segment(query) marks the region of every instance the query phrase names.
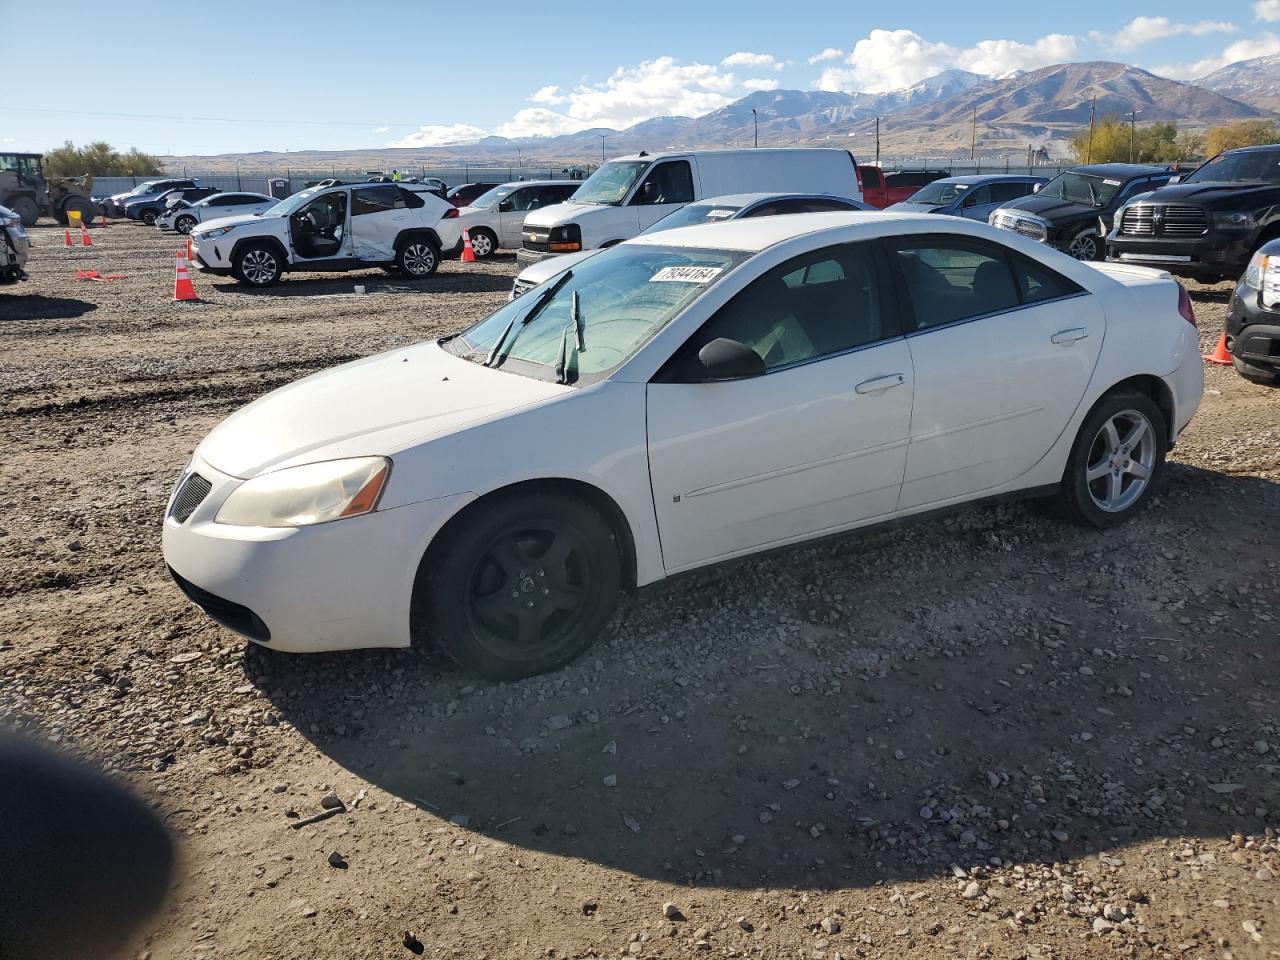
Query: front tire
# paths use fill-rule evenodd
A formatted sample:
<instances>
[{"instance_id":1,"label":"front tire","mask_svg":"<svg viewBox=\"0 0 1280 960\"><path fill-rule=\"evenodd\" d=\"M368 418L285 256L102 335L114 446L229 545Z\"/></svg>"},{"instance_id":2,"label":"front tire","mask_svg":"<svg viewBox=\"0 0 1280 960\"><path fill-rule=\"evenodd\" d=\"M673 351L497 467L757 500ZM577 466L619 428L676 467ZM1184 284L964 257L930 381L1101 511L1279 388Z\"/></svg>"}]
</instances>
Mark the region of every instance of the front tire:
<instances>
[{"instance_id":1,"label":"front tire","mask_svg":"<svg viewBox=\"0 0 1280 960\"><path fill-rule=\"evenodd\" d=\"M1243 379L1259 385L1276 387L1280 386L1280 370L1270 369L1253 365L1233 356L1232 360L1233 368Z\"/></svg>"},{"instance_id":2,"label":"front tire","mask_svg":"<svg viewBox=\"0 0 1280 960\"><path fill-rule=\"evenodd\" d=\"M150 226L154 225L158 215L157 211L152 209L148 209L143 211L140 218L145 225Z\"/></svg>"},{"instance_id":3,"label":"front tire","mask_svg":"<svg viewBox=\"0 0 1280 960\"><path fill-rule=\"evenodd\" d=\"M404 242L397 254L395 264L400 273L411 279L424 279L431 276L437 271L440 260L439 250L430 240L422 238L413 238Z\"/></svg>"},{"instance_id":4,"label":"front tire","mask_svg":"<svg viewBox=\"0 0 1280 960\"><path fill-rule=\"evenodd\" d=\"M1059 496L1060 503L1071 520L1101 529L1113 527L1127 521L1144 507L1162 477L1167 447L1168 427L1163 413L1150 397L1140 393L1118 392L1104 397L1086 419L1079 432L1069 457Z\"/></svg>"},{"instance_id":5,"label":"front tire","mask_svg":"<svg viewBox=\"0 0 1280 960\"><path fill-rule=\"evenodd\" d=\"M497 237L488 230L482 227L470 232L472 249L477 259L486 259L492 256L497 248Z\"/></svg>"},{"instance_id":6,"label":"front tire","mask_svg":"<svg viewBox=\"0 0 1280 960\"><path fill-rule=\"evenodd\" d=\"M174 225L175 230L180 234L189 234L195 226L197 222L195 217L189 215L176 218Z\"/></svg>"},{"instance_id":7,"label":"front tire","mask_svg":"<svg viewBox=\"0 0 1280 960\"><path fill-rule=\"evenodd\" d=\"M236 256L233 266L233 274L242 283L255 288L263 288L272 286L279 282L283 272L283 266L278 251L268 244L262 243L249 243Z\"/></svg>"},{"instance_id":8,"label":"front tire","mask_svg":"<svg viewBox=\"0 0 1280 960\"><path fill-rule=\"evenodd\" d=\"M32 198L25 196L13 198L8 205L18 214L24 227L29 227L35 225L39 216L39 207Z\"/></svg>"},{"instance_id":9,"label":"front tire","mask_svg":"<svg viewBox=\"0 0 1280 960\"><path fill-rule=\"evenodd\" d=\"M1101 247L1099 235L1093 229L1086 229L1074 237L1069 243L1066 251L1077 260L1088 261L1095 261L1101 258Z\"/></svg>"},{"instance_id":10,"label":"front tire","mask_svg":"<svg viewBox=\"0 0 1280 960\"><path fill-rule=\"evenodd\" d=\"M443 545L426 559L415 586L415 620L467 671L495 680L514 680L553 670L575 659L590 646L613 614L619 599L622 569L617 540L608 523L593 507L576 498L557 494L539 493L506 497L466 518Z\"/></svg>"}]
</instances>

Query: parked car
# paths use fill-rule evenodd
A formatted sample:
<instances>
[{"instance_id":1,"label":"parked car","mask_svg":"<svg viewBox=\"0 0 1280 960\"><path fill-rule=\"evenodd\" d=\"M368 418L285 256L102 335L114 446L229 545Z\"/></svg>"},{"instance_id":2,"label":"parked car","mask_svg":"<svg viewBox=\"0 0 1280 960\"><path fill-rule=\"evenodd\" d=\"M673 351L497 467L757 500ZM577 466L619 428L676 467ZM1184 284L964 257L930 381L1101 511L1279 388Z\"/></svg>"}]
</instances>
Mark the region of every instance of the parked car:
<instances>
[{"instance_id":1,"label":"parked car","mask_svg":"<svg viewBox=\"0 0 1280 960\"><path fill-rule=\"evenodd\" d=\"M1030 195L1048 182L1047 178L1017 175L968 175L940 179L920 188L906 200L893 204L886 209L893 212L908 212L950 215L987 222L993 211L1001 205Z\"/></svg>"},{"instance_id":2,"label":"parked car","mask_svg":"<svg viewBox=\"0 0 1280 960\"><path fill-rule=\"evenodd\" d=\"M447 193L445 198L455 206L459 208L470 205L480 196L500 185L498 182L475 182L461 185L451 188Z\"/></svg>"},{"instance_id":3,"label":"parked car","mask_svg":"<svg viewBox=\"0 0 1280 960\"><path fill-rule=\"evenodd\" d=\"M156 226L163 230L171 229L181 234L187 234L199 224L226 217L241 215L260 215L280 201L261 193L241 192L217 193L193 204L182 201L166 210L156 221Z\"/></svg>"},{"instance_id":4,"label":"parked car","mask_svg":"<svg viewBox=\"0 0 1280 960\"><path fill-rule=\"evenodd\" d=\"M1150 195L1126 207L1123 219L1107 237L1108 256L1121 261L1160 267L1174 273L1210 282L1236 278L1246 269L1255 250L1280 235L1280 143L1225 151L1210 159L1185 177L1176 178Z\"/></svg>"},{"instance_id":5,"label":"parked car","mask_svg":"<svg viewBox=\"0 0 1280 960\"><path fill-rule=\"evenodd\" d=\"M989 223L999 228L1013 231L1037 241L1055 246L1080 260L1098 260L1104 256L1104 241L1115 213L1135 196L1153 190L1169 181L1175 174L1169 167L1120 163L1108 163L1079 166L1063 172L1051 180L1034 195L1002 205L990 215Z\"/></svg>"},{"instance_id":6,"label":"parked car","mask_svg":"<svg viewBox=\"0 0 1280 960\"><path fill-rule=\"evenodd\" d=\"M491 255L499 248L516 248L522 244L522 228L528 213L547 206L564 202L579 188L580 181L543 180L514 182L499 185L474 200L472 204L459 208L459 223L462 228L468 230L475 256L482 259Z\"/></svg>"},{"instance_id":7,"label":"parked car","mask_svg":"<svg viewBox=\"0 0 1280 960\"><path fill-rule=\"evenodd\" d=\"M216 620L274 651L310 651L439 643L466 668L486 677L512 679L556 668L583 653L612 615L622 592L678 573L812 539L1004 498L1053 495L1079 523L1107 529L1135 516L1159 487L1165 456L1201 402L1203 370L1190 298L1167 273L1076 261L1049 247L960 218L819 212L694 226L639 237L593 256L457 334L335 367L282 387L229 417L202 441L176 483L163 524L163 556L181 589Z\"/></svg>"},{"instance_id":8,"label":"parked car","mask_svg":"<svg viewBox=\"0 0 1280 960\"><path fill-rule=\"evenodd\" d=\"M599 167L565 203L542 208L526 217L522 248L516 255L522 266L550 256L610 246L635 235L667 214L694 200L737 193L784 190L862 199L853 156L845 150L830 148L760 148L629 155L612 160Z\"/></svg>"},{"instance_id":9,"label":"parked car","mask_svg":"<svg viewBox=\"0 0 1280 960\"><path fill-rule=\"evenodd\" d=\"M219 193L218 188L200 187L173 188L157 195L140 198L124 203L122 208L124 217L133 220L140 221L147 225L153 225L159 217L163 215L170 205L183 200L194 202Z\"/></svg>"},{"instance_id":10,"label":"parked car","mask_svg":"<svg viewBox=\"0 0 1280 960\"><path fill-rule=\"evenodd\" d=\"M303 190L277 203L259 215L237 215L198 225L191 234L196 269L219 275L233 275L243 284L258 287L274 285L286 271L340 271L378 267L418 280L436 273L441 256L456 256L462 247L457 209L421 184L397 183L337 184Z\"/></svg>"},{"instance_id":11,"label":"parked car","mask_svg":"<svg viewBox=\"0 0 1280 960\"><path fill-rule=\"evenodd\" d=\"M949 171L923 169L885 172L877 165L858 165L858 171L863 200L878 208L883 209L908 198L925 185L950 176Z\"/></svg>"},{"instance_id":12,"label":"parked car","mask_svg":"<svg viewBox=\"0 0 1280 960\"><path fill-rule=\"evenodd\" d=\"M0 286L28 279L25 268L32 242L26 232L21 216L18 212L6 207L0 206Z\"/></svg>"},{"instance_id":13,"label":"parked car","mask_svg":"<svg viewBox=\"0 0 1280 960\"><path fill-rule=\"evenodd\" d=\"M184 178L148 180L134 187L130 191L119 193L103 198L94 198L95 203L101 204L106 215L110 217L119 217L124 215L123 209L126 203L145 198L153 198L176 188L198 187L198 180Z\"/></svg>"},{"instance_id":14,"label":"parked car","mask_svg":"<svg viewBox=\"0 0 1280 960\"><path fill-rule=\"evenodd\" d=\"M641 237L665 230L711 222L720 222L764 216L841 211L876 211L870 204L842 197L783 193L756 193L710 198L687 205L669 214L643 231ZM580 261L596 254L599 250L588 250L539 261L523 269L514 280L509 300L517 297Z\"/></svg>"},{"instance_id":15,"label":"parked car","mask_svg":"<svg viewBox=\"0 0 1280 960\"><path fill-rule=\"evenodd\" d=\"M1265 242L1252 257L1232 296L1226 325L1227 349L1231 353L1235 370L1246 379L1263 385L1280 386L1280 238Z\"/></svg>"}]
</instances>

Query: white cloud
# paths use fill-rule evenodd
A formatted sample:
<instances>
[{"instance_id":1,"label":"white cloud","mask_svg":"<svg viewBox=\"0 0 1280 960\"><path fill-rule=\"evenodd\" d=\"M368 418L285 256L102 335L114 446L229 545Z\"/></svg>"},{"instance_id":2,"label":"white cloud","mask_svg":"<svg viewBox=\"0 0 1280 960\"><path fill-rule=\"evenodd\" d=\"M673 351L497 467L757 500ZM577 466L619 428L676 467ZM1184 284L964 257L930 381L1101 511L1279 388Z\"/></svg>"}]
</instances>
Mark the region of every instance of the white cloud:
<instances>
[{"instance_id":1,"label":"white cloud","mask_svg":"<svg viewBox=\"0 0 1280 960\"><path fill-rule=\"evenodd\" d=\"M399 140L388 143L389 147L428 147L470 142L486 136L486 131L474 125L463 123L445 125L435 124L421 126L418 130Z\"/></svg>"},{"instance_id":2,"label":"white cloud","mask_svg":"<svg viewBox=\"0 0 1280 960\"><path fill-rule=\"evenodd\" d=\"M856 43L841 65L824 70L815 85L821 90L878 93L907 87L949 68L959 68L994 77L1015 70L1030 70L1071 59L1077 53L1078 41L1075 36L1060 34L1046 35L1029 44L1011 40L984 40L971 47L962 49L943 42L933 42L908 29L889 30L876 29Z\"/></svg>"},{"instance_id":3,"label":"white cloud","mask_svg":"<svg viewBox=\"0 0 1280 960\"><path fill-rule=\"evenodd\" d=\"M528 100L535 103L552 104L558 104L564 102L564 97L559 94L559 87L556 85L548 85L539 89L529 96Z\"/></svg>"},{"instance_id":4,"label":"white cloud","mask_svg":"<svg viewBox=\"0 0 1280 960\"><path fill-rule=\"evenodd\" d=\"M758 79L748 79L743 82L743 88L749 92L769 91L778 89L779 83L776 79L768 78L762 78Z\"/></svg>"},{"instance_id":5,"label":"white cloud","mask_svg":"<svg viewBox=\"0 0 1280 960\"><path fill-rule=\"evenodd\" d=\"M845 51L838 48L828 47L818 53L813 55L808 58L808 63L812 65L821 62L840 59L845 56Z\"/></svg>"},{"instance_id":6,"label":"white cloud","mask_svg":"<svg viewBox=\"0 0 1280 960\"><path fill-rule=\"evenodd\" d=\"M538 107L521 109L511 120L497 127L495 131L497 135L510 138L547 137L573 132L591 125L580 123L550 109Z\"/></svg>"},{"instance_id":7,"label":"white cloud","mask_svg":"<svg viewBox=\"0 0 1280 960\"><path fill-rule=\"evenodd\" d=\"M1280 0L1256 0L1253 6L1256 19L1271 22L1280 21Z\"/></svg>"},{"instance_id":8,"label":"white cloud","mask_svg":"<svg viewBox=\"0 0 1280 960\"><path fill-rule=\"evenodd\" d=\"M777 71L783 69L784 63L778 60L772 54L758 54L750 52L736 52L726 57L721 61L721 65L727 67L739 67L747 69L762 70L767 69Z\"/></svg>"},{"instance_id":9,"label":"white cloud","mask_svg":"<svg viewBox=\"0 0 1280 960\"><path fill-rule=\"evenodd\" d=\"M1231 22L1204 20L1193 23L1175 22L1166 17L1137 16L1112 36L1094 30L1089 34L1093 40L1114 51L1129 51L1154 41L1182 34L1199 35L1236 32L1237 27ZM1280 0L1274 0L1279 5Z\"/></svg>"},{"instance_id":10,"label":"white cloud","mask_svg":"<svg viewBox=\"0 0 1280 960\"><path fill-rule=\"evenodd\" d=\"M1206 58L1189 64L1174 64L1152 67L1150 72L1175 79L1184 80L1202 77L1232 63L1257 57L1280 54L1280 37L1269 31L1256 38L1240 40L1227 46L1218 56Z\"/></svg>"},{"instance_id":11,"label":"white cloud","mask_svg":"<svg viewBox=\"0 0 1280 960\"><path fill-rule=\"evenodd\" d=\"M389 132L390 127L386 126L380 126L373 129L374 133L380 134Z\"/></svg>"}]
</instances>

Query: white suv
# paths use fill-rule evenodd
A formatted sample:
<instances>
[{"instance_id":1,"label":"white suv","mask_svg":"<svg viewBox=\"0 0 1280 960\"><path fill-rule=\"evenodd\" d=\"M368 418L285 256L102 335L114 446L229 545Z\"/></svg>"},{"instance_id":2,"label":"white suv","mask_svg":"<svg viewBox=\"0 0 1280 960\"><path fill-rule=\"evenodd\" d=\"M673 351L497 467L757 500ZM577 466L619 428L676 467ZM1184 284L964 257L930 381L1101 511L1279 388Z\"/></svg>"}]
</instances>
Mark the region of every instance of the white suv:
<instances>
[{"instance_id":1,"label":"white suv","mask_svg":"<svg viewBox=\"0 0 1280 960\"><path fill-rule=\"evenodd\" d=\"M161 230L174 230L181 234L190 233L199 223L240 215L259 215L273 206L279 201L267 195L256 193L228 192L215 194L192 203L180 200L168 206L165 212L156 219L155 226Z\"/></svg>"},{"instance_id":2,"label":"white suv","mask_svg":"<svg viewBox=\"0 0 1280 960\"><path fill-rule=\"evenodd\" d=\"M198 226L191 234L196 268L204 272L234 276L242 283L256 287L273 286L286 271L342 271L375 267L398 272L413 280L433 275L442 256L456 256L462 245L457 208L430 192L425 184L400 183L355 184L331 183L297 192L259 215L234 216Z\"/></svg>"}]
</instances>

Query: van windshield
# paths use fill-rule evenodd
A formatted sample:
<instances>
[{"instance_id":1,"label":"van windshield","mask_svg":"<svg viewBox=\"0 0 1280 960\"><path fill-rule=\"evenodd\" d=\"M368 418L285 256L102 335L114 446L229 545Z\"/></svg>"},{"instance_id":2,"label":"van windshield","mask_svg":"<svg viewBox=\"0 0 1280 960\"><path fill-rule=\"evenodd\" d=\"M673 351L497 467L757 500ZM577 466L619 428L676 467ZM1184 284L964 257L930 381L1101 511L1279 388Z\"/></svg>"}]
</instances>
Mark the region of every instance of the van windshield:
<instances>
[{"instance_id":1,"label":"van windshield","mask_svg":"<svg viewBox=\"0 0 1280 960\"><path fill-rule=\"evenodd\" d=\"M649 161L612 161L604 164L581 185L570 199L574 202L596 204L619 205L642 173L649 165Z\"/></svg>"}]
</instances>

